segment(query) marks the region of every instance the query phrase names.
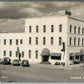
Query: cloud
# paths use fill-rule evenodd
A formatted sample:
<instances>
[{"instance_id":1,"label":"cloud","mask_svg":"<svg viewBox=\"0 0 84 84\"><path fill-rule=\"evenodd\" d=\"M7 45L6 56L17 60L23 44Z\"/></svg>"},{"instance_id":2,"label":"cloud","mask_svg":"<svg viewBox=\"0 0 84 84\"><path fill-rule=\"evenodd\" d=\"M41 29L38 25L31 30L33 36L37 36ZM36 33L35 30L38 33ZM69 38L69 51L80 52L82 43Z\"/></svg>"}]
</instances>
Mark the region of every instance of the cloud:
<instances>
[{"instance_id":1,"label":"cloud","mask_svg":"<svg viewBox=\"0 0 84 84\"><path fill-rule=\"evenodd\" d=\"M84 19L84 14L83 16L84 12L84 9L83 11L84 7L84 2L79 2L63 1L54 1L50 2L48 1L42 2L44 1L40 2L34 2L29 1L27 2L0 2L0 31L15 32L20 32L24 31L24 24L25 26L24 21L23 19L28 18L38 17L49 16L53 16L61 14L59 13L63 14L65 10L68 10L72 12L72 16L75 17Z\"/></svg>"}]
</instances>

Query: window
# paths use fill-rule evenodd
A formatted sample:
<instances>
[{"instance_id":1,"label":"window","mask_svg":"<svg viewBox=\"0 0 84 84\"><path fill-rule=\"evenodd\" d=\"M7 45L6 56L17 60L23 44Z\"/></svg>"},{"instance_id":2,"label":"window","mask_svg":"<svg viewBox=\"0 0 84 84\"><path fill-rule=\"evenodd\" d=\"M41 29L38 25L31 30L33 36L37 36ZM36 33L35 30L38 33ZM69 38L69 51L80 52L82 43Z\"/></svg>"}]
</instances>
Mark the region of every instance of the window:
<instances>
[{"instance_id":1,"label":"window","mask_svg":"<svg viewBox=\"0 0 84 84\"><path fill-rule=\"evenodd\" d=\"M70 34L72 31L72 25L70 25Z\"/></svg>"},{"instance_id":2,"label":"window","mask_svg":"<svg viewBox=\"0 0 84 84\"><path fill-rule=\"evenodd\" d=\"M24 57L24 51L22 51L22 57Z\"/></svg>"},{"instance_id":3,"label":"window","mask_svg":"<svg viewBox=\"0 0 84 84\"><path fill-rule=\"evenodd\" d=\"M23 40L21 38L20 40L20 44L23 44Z\"/></svg>"},{"instance_id":4,"label":"window","mask_svg":"<svg viewBox=\"0 0 84 84\"><path fill-rule=\"evenodd\" d=\"M62 32L62 25L59 25L59 32Z\"/></svg>"},{"instance_id":5,"label":"window","mask_svg":"<svg viewBox=\"0 0 84 84\"><path fill-rule=\"evenodd\" d=\"M79 56L75 56L75 59L79 59Z\"/></svg>"},{"instance_id":6,"label":"window","mask_svg":"<svg viewBox=\"0 0 84 84\"><path fill-rule=\"evenodd\" d=\"M31 44L31 37L29 37L29 44Z\"/></svg>"},{"instance_id":7,"label":"window","mask_svg":"<svg viewBox=\"0 0 84 84\"><path fill-rule=\"evenodd\" d=\"M36 59L38 59L38 50L36 50Z\"/></svg>"},{"instance_id":8,"label":"window","mask_svg":"<svg viewBox=\"0 0 84 84\"><path fill-rule=\"evenodd\" d=\"M38 26L36 26L36 33L38 33Z\"/></svg>"},{"instance_id":9,"label":"window","mask_svg":"<svg viewBox=\"0 0 84 84\"><path fill-rule=\"evenodd\" d=\"M54 25L51 25L51 32L54 32Z\"/></svg>"},{"instance_id":10,"label":"window","mask_svg":"<svg viewBox=\"0 0 84 84\"><path fill-rule=\"evenodd\" d=\"M18 57L18 52L16 50L16 57Z\"/></svg>"},{"instance_id":11,"label":"window","mask_svg":"<svg viewBox=\"0 0 84 84\"><path fill-rule=\"evenodd\" d=\"M6 56L6 51L4 51L4 56Z\"/></svg>"},{"instance_id":12,"label":"window","mask_svg":"<svg viewBox=\"0 0 84 84\"><path fill-rule=\"evenodd\" d=\"M29 33L33 32L32 31L32 26L29 26Z\"/></svg>"},{"instance_id":13,"label":"window","mask_svg":"<svg viewBox=\"0 0 84 84\"><path fill-rule=\"evenodd\" d=\"M52 36L51 38L51 45L53 45L53 40L54 40Z\"/></svg>"},{"instance_id":14,"label":"window","mask_svg":"<svg viewBox=\"0 0 84 84\"><path fill-rule=\"evenodd\" d=\"M80 26L78 29L78 34L80 34Z\"/></svg>"},{"instance_id":15,"label":"window","mask_svg":"<svg viewBox=\"0 0 84 84\"><path fill-rule=\"evenodd\" d=\"M75 57L71 56L70 55L69 60L74 60L74 58Z\"/></svg>"},{"instance_id":16,"label":"window","mask_svg":"<svg viewBox=\"0 0 84 84\"><path fill-rule=\"evenodd\" d=\"M16 39L16 45L18 45L18 39Z\"/></svg>"},{"instance_id":17,"label":"window","mask_svg":"<svg viewBox=\"0 0 84 84\"><path fill-rule=\"evenodd\" d=\"M47 44L46 43L46 39L47 38L43 37L43 45Z\"/></svg>"},{"instance_id":18,"label":"window","mask_svg":"<svg viewBox=\"0 0 84 84\"><path fill-rule=\"evenodd\" d=\"M69 44L71 47L71 40L72 40L70 36Z\"/></svg>"},{"instance_id":19,"label":"window","mask_svg":"<svg viewBox=\"0 0 84 84\"><path fill-rule=\"evenodd\" d=\"M10 45L12 45L12 39L10 39Z\"/></svg>"},{"instance_id":20,"label":"window","mask_svg":"<svg viewBox=\"0 0 84 84\"><path fill-rule=\"evenodd\" d=\"M84 28L82 28L82 34L84 34Z\"/></svg>"},{"instance_id":21,"label":"window","mask_svg":"<svg viewBox=\"0 0 84 84\"><path fill-rule=\"evenodd\" d=\"M74 28L74 33L76 33L76 25Z\"/></svg>"},{"instance_id":22,"label":"window","mask_svg":"<svg viewBox=\"0 0 84 84\"><path fill-rule=\"evenodd\" d=\"M43 32L46 32L46 25L44 25L43 28Z\"/></svg>"},{"instance_id":23,"label":"window","mask_svg":"<svg viewBox=\"0 0 84 84\"><path fill-rule=\"evenodd\" d=\"M80 38L78 38L78 47L80 44Z\"/></svg>"},{"instance_id":24,"label":"window","mask_svg":"<svg viewBox=\"0 0 84 84\"><path fill-rule=\"evenodd\" d=\"M84 39L82 37L82 47L84 44Z\"/></svg>"},{"instance_id":25,"label":"window","mask_svg":"<svg viewBox=\"0 0 84 84\"><path fill-rule=\"evenodd\" d=\"M61 60L61 56L51 56L51 59L56 60Z\"/></svg>"},{"instance_id":26,"label":"window","mask_svg":"<svg viewBox=\"0 0 84 84\"><path fill-rule=\"evenodd\" d=\"M9 51L9 55L11 58L12 54L12 51Z\"/></svg>"},{"instance_id":27,"label":"window","mask_svg":"<svg viewBox=\"0 0 84 84\"><path fill-rule=\"evenodd\" d=\"M6 45L6 39L4 39L4 45Z\"/></svg>"},{"instance_id":28,"label":"window","mask_svg":"<svg viewBox=\"0 0 84 84\"><path fill-rule=\"evenodd\" d=\"M38 37L36 37L36 45L38 45Z\"/></svg>"},{"instance_id":29,"label":"window","mask_svg":"<svg viewBox=\"0 0 84 84\"><path fill-rule=\"evenodd\" d=\"M74 37L74 47L76 44L76 37Z\"/></svg>"},{"instance_id":30,"label":"window","mask_svg":"<svg viewBox=\"0 0 84 84\"><path fill-rule=\"evenodd\" d=\"M31 50L29 50L29 58L31 58Z\"/></svg>"},{"instance_id":31,"label":"window","mask_svg":"<svg viewBox=\"0 0 84 84\"><path fill-rule=\"evenodd\" d=\"M61 45L62 41L62 37L59 37L59 45Z\"/></svg>"}]
</instances>

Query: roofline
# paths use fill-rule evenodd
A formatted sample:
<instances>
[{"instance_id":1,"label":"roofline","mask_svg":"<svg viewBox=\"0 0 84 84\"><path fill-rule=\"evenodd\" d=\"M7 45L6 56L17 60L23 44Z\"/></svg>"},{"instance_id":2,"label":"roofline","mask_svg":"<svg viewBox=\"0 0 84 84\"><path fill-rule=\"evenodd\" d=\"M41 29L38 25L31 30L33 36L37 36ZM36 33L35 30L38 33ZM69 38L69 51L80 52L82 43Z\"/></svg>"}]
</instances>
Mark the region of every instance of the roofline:
<instances>
[{"instance_id":1,"label":"roofline","mask_svg":"<svg viewBox=\"0 0 84 84\"><path fill-rule=\"evenodd\" d=\"M82 22L84 22L84 20L77 19L70 16L67 17L74 20L76 20Z\"/></svg>"}]
</instances>

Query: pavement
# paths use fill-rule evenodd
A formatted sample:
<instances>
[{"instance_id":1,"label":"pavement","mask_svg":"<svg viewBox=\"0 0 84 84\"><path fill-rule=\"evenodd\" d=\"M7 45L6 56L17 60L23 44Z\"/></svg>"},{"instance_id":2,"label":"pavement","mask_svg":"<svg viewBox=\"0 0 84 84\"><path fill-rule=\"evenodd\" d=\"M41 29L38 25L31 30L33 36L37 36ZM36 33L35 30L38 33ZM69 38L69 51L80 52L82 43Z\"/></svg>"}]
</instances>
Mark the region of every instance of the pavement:
<instances>
[{"instance_id":1,"label":"pavement","mask_svg":"<svg viewBox=\"0 0 84 84\"><path fill-rule=\"evenodd\" d=\"M52 83L61 82L84 82L84 71L83 64L79 64L73 65L64 66L64 67L60 65L56 65L42 64L31 64L31 66L29 67L16 66L8 65L2 65L2 82L35 82L33 83L38 82L43 82L41 83L46 82L54 82Z\"/></svg>"},{"instance_id":2,"label":"pavement","mask_svg":"<svg viewBox=\"0 0 84 84\"><path fill-rule=\"evenodd\" d=\"M68 65L64 66L60 65L56 65L46 64L31 64L31 67L40 68L38 67L43 68L53 69L54 67L54 69L67 70L74 70L78 69L76 70L80 69L84 69L84 63L79 63L81 64Z\"/></svg>"}]
</instances>

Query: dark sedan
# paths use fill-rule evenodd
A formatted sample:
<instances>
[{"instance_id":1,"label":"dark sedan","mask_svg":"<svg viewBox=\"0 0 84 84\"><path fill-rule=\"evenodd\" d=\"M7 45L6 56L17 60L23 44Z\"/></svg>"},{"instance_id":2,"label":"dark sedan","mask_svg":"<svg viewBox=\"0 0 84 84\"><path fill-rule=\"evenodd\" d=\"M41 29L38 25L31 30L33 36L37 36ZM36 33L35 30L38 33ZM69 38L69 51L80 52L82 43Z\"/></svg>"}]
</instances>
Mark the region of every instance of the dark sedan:
<instances>
[{"instance_id":1,"label":"dark sedan","mask_svg":"<svg viewBox=\"0 0 84 84\"><path fill-rule=\"evenodd\" d=\"M22 62L22 66L25 67L29 67L30 65L28 61L29 60L23 60Z\"/></svg>"},{"instance_id":2,"label":"dark sedan","mask_svg":"<svg viewBox=\"0 0 84 84\"><path fill-rule=\"evenodd\" d=\"M3 60L3 64L6 65L12 64L11 63L11 59L9 57L5 57Z\"/></svg>"},{"instance_id":3,"label":"dark sedan","mask_svg":"<svg viewBox=\"0 0 84 84\"><path fill-rule=\"evenodd\" d=\"M14 60L13 61L13 65L16 66L20 66L20 61L16 59Z\"/></svg>"}]
</instances>

